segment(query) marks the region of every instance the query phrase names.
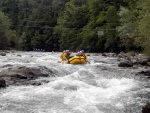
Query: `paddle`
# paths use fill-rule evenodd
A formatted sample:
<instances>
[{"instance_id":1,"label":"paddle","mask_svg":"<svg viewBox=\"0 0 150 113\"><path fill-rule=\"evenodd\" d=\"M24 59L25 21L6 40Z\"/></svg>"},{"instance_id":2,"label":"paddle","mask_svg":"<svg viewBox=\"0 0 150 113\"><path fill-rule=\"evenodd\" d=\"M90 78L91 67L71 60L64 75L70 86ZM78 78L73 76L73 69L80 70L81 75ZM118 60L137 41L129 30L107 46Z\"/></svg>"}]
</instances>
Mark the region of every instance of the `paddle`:
<instances>
[{"instance_id":1,"label":"paddle","mask_svg":"<svg viewBox=\"0 0 150 113\"><path fill-rule=\"evenodd\" d=\"M67 64L69 62L62 60L64 61L58 61L58 63Z\"/></svg>"}]
</instances>

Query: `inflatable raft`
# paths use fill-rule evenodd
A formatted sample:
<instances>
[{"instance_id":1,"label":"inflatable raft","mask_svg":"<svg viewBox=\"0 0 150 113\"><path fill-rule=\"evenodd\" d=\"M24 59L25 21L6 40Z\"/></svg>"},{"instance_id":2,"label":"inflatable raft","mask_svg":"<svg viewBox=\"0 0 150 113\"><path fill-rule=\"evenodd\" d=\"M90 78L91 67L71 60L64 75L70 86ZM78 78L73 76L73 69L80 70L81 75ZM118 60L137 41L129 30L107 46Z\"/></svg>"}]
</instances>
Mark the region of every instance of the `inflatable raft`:
<instances>
[{"instance_id":1,"label":"inflatable raft","mask_svg":"<svg viewBox=\"0 0 150 113\"><path fill-rule=\"evenodd\" d=\"M87 63L87 59L86 61L85 57L81 56L75 56L73 57L72 57L67 60L62 61L62 64L86 64Z\"/></svg>"}]
</instances>

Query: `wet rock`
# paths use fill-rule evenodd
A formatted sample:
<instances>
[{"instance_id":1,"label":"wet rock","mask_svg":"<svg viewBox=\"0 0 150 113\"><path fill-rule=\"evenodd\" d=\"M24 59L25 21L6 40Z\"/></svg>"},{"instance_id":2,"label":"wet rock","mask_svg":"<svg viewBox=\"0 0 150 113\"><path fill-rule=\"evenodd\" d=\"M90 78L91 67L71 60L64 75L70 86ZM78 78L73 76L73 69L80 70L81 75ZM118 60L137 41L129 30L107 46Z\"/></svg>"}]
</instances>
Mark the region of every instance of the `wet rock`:
<instances>
[{"instance_id":1,"label":"wet rock","mask_svg":"<svg viewBox=\"0 0 150 113\"><path fill-rule=\"evenodd\" d=\"M17 74L16 77L20 79L27 79L29 78L25 75L23 75Z\"/></svg>"},{"instance_id":2,"label":"wet rock","mask_svg":"<svg viewBox=\"0 0 150 113\"><path fill-rule=\"evenodd\" d=\"M148 62L147 66L150 66L150 62Z\"/></svg>"},{"instance_id":3,"label":"wet rock","mask_svg":"<svg viewBox=\"0 0 150 113\"><path fill-rule=\"evenodd\" d=\"M16 55L19 57L21 57L21 55Z\"/></svg>"},{"instance_id":4,"label":"wet rock","mask_svg":"<svg viewBox=\"0 0 150 113\"><path fill-rule=\"evenodd\" d=\"M34 82L30 84L33 85L38 86L43 84L39 82Z\"/></svg>"},{"instance_id":5,"label":"wet rock","mask_svg":"<svg viewBox=\"0 0 150 113\"><path fill-rule=\"evenodd\" d=\"M133 59L135 60L131 59L134 63L136 65L140 65L144 66L148 65L148 63L147 59Z\"/></svg>"},{"instance_id":6,"label":"wet rock","mask_svg":"<svg viewBox=\"0 0 150 113\"><path fill-rule=\"evenodd\" d=\"M6 65L4 65L3 68L8 67L12 67L14 65L8 64Z\"/></svg>"},{"instance_id":7,"label":"wet rock","mask_svg":"<svg viewBox=\"0 0 150 113\"><path fill-rule=\"evenodd\" d=\"M149 58L148 57L141 54L138 54L133 57L130 57L131 61L133 61L135 65L148 66L149 62Z\"/></svg>"},{"instance_id":8,"label":"wet rock","mask_svg":"<svg viewBox=\"0 0 150 113\"><path fill-rule=\"evenodd\" d=\"M102 56L108 56L104 53L102 53Z\"/></svg>"},{"instance_id":9,"label":"wet rock","mask_svg":"<svg viewBox=\"0 0 150 113\"><path fill-rule=\"evenodd\" d=\"M24 85L33 84L29 82L31 82L31 80L34 80L40 77L48 77L50 74L50 76L54 76L53 72L52 71L50 72L45 73L43 70L35 68L21 67L11 67L13 68L9 68L1 71L0 74L0 78L4 79L8 85Z\"/></svg>"},{"instance_id":10,"label":"wet rock","mask_svg":"<svg viewBox=\"0 0 150 113\"><path fill-rule=\"evenodd\" d=\"M6 81L4 79L0 79L0 88L5 88L6 86Z\"/></svg>"},{"instance_id":11,"label":"wet rock","mask_svg":"<svg viewBox=\"0 0 150 113\"><path fill-rule=\"evenodd\" d=\"M148 57L143 55L144 54L135 54L137 53L132 54L126 53L128 54L122 53L121 52L118 56L118 61L119 61L121 62L117 65L120 67L133 67L131 66L138 67L142 67L140 66L145 67L143 66L147 67L150 66L150 63L148 59L150 59Z\"/></svg>"},{"instance_id":12,"label":"wet rock","mask_svg":"<svg viewBox=\"0 0 150 113\"><path fill-rule=\"evenodd\" d=\"M139 63L142 65L147 65L148 64L147 60L141 60Z\"/></svg>"},{"instance_id":13,"label":"wet rock","mask_svg":"<svg viewBox=\"0 0 150 113\"><path fill-rule=\"evenodd\" d=\"M98 56L102 54L99 53L90 53L90 56Z\"/></svg>"},{"instance_id":14,"label":"wet rock","mask_svg":"<svg viewBox=\"0 0 150 113\"><path fill-rule=\"evenodd\" d=\"M132 67L133 65L133 63L131 62L121 62L117 65L120 67Z\"/></svg>"},{"instance_id":15,"label":"wet rock","mask_svg":"<svg viewBox=\"0 0 150 113\"><path fill-rule=\"evenodd\" d=\"M49 82L48 80L36 80L38 81L34 80L29 82L28 81L27 85L33 85L38 86L46 83L50 83Z\"/></svg>"},{"instance_id":16,"label":"wet rock","mask_svg":"<svg viewBox=\"0 0 150 113\"><path fill-rule=\"evenodd\" d=\"M96 69L97 68L101 70L107 70L107 67L99 65L96 65Z\"/></svg>"},{"instance_id":17,"label":"wet rock","mask_svg":"<svg viewBox=\"0 0 150 113\"><path fill-rule=\"evenodd\" d=\"M2 56L6 56L6 53L2 52L0 54Z\"/></svg>"},{"instance_id":18,"label":"wet rock","mask_svg":"<svg viewBox=\"0 0 150 113\"><path fill-rule=\"evenodd\" d=\"M41 80L41 83L49 83L51 81L45 80Z\"/></svg>"},{"instance_id":19,"label":"wet rock","mask_svg":"<svg viewBox=\"0 0 150 113\"><path fill-rule=\"evenodd\" d=\"M150 58L147 58L147 61L150 62Z\"/></svg>"},{"instance_id":20,"label":"wet rock","mask_svg":"<svg viewBox=\"0 0 150 113\"><path fill-rule=\"evenodd\" d=\"M109 57L116 57L118 55L115 53L102 53L102 56Z\"/></svg>"},{"instance_id":21,"label":"wet rock","mask_svg":"<svg viewBox=\"0 0 150 113\"><path fill-rule=\"evenodd\" d=\"M143 55L144 54L140 54L132 53L133 54L129 53L131 54L127 53L126 54L124 53L120 53L118 56L118 61L124 60L128 61L130 63L131 61L133 65L142 66L149 66L149 58L148 57ZM125 61L121 61L123 62Z\"/></svg>"},{"instance_id":22,"label":"wet rock","mask_svg":"<svg viewBox=\"0 0 150 113\"><path fill-rule=\"evenodd\" d=\"M150 113L150 102L148 102L142 109L142 113Z\"/></svg>"},{"instance_id":23,"label":"wet rock","mask_svg":"<svg viewBox=\"0 0 150 113\"><path fill-rule=\"evenodd\" d=\"M120 52L118 55L118 58L126 58L127 56L124 52Z\"/></svg>"},{"instance_id":24,"label":"wet rock","mask_svg":"<svg viewBox=\"0 0 150 113\"><path fill-rule=\"evenodd\" d=\"M138 72L138 74L142 74L148 77L149 79L150 77L150 70L146 70Z\"/></svg>"}]
</instances>

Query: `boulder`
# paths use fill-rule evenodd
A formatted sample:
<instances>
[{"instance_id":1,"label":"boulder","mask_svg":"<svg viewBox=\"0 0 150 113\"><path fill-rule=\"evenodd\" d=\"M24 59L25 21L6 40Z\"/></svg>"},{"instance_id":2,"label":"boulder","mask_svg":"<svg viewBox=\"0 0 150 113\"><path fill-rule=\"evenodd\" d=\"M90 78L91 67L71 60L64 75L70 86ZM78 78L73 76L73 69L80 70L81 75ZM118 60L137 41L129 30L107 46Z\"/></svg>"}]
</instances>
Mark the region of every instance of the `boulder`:
<instances>
[{"instance_id":1,"label":"boulder","mask_svg":"<svg viewBox=\"0 0 150 113\"><path fill-rule=\"evenodd\" d=\"M148 102L142 109L142 113L150 113L150 102Z\"/></svg>"},{"instance_id":2,"label":"boulder","mask_svg":"<svg viewBox=\"0 0 150 113\"><path fill-rule=\"evenodd\" d=\"M118 54L118 58L126 58L127 56L127 54L123 52L121 52Z\"/></svg>"},{"instance_id":3,"label":"boulder","mask_svg":"<svg viewBox=\"0 0 150 113\"><path fill-rule=\"evenodd\" d=\"M147 59L135 59L134 62L135 65L140 65L144 66L148 65L148 63Z\"/></svg>"},{"instance_id":4,"label":"boulder","mask_svg":"<svg viewBox=\"0 0 150 113\"><path fill-rule=\"evenodd\" d=\"M148 61L146 60L141 60L139 63L142 65L147 65L148 63Z\"/></svg>"},{"instance_id":5,"label":"boulder","mask_svg":"<svg viewBox=\"0 0 150 113\"><path fill-rule=\"evenodd\" d=\"M150 77L150 70L144 70L137 73L140 74L147 76L149 79Z\"/></svg>"},{"instance_id":6,"label":"boulder","mask_svg":"<svg viewBox=\"0 0 150 113\"><path fill-rule=\"evenodd\" d=\"M150 62L150 58L147 58L147 61Z\"/></svg>"},{"instance_id":7,"label":"boulder","mask_svg":"<svg viewBox=\"0 0 150 113\"><path fill-rule=\"evenodd\" d=\"M117 65L120 67L132 67L133 65L133 63L131 62L121 62Z\"/></svg>"},{"instance_id":8,"label":"boulder","mask_svg":"<svg viewBox=\"0 0 150 113\"><path fill-rule=\"evenodd\" d=\"M22 67L11 67L13 68L9 68L1 71L0 74L0 79L4 79L8 85L29 85L27 84L33 85L31 84L36 85L37 83L33 83L32 80L34 80L40 77L48 77L50 74L50 76L54 76L53 72L51 70L46 73L43 73L46 71L44 71L40 68L41 69L36 68ZM40 86L40 83L38 83L39 84Z\"/></svg>"},{"instance_id":9,"label":"boulder","mask_svg":"<svg viewBox=\"0 0 150 113\"><path fill-rule=\"evenodd\" d=\"M1 57L2 56L6 56L6 53L2 52L0 52Z\"/></svg>"},{"instance_id":10,"label":"boulder","mask_svg":"<svg viewBox=\"0 0 150 113\"><path fill-rule=\"evenodd\" d=\"M6 81L4 79L0 79L0 88L5 88L6 86Z\"/></svg>"},{"instance_id":11,"label":"boulder","mask_svg":"<svg viewBox=\"0 0 150 113\"><path fill-rule=\"evenodd\" d=\"M3 68L8 67L12 67L14 65L8 64L5 65L1 67Z\"/></svg>"},{"instance_id":12,"label":"boulder","mask_svg":"<svg viewBox=\"0 0 150 113\"><path fill-rule=\"evenodd\" d=\"M19 57L21 57L21 55L16 55Z\"/></svg>"}]
</instances>

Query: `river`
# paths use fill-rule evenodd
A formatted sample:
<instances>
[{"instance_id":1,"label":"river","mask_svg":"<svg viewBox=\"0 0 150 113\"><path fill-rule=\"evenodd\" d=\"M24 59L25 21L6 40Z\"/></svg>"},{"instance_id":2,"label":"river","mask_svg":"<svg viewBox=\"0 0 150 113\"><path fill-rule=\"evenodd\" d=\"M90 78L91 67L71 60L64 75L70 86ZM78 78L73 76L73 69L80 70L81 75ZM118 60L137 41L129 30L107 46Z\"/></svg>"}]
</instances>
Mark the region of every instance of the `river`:
<instances>
[{"instance_id":1,"label":"river","mask_svg":"<svg viewBox=\"0 0 150 113\"><path fill-rule=\"evenodd\" d=\"M144 106L146 102L148 102L150 98L150 80L143 76L135 74L140 70L136 69L126 68L122 68L118 67L118 62L117 58L111 57L105 57L100 54L89 53L88 59L89 63L85 65L79 65L63 64L59 63L60 59L59 57L61 53L57 52L51 53L53 52L16 52L12 53L9 53L5 56L0 56L0 71L7 68L6 65L18 66L37 67L45 67L54 72L56 77L44 77L38 79L48 80L51 82L47 83L37 86L23 86L25 85L17 86L10 86L7 88L0 91L0 113L141 113L142 106Z\"/></svg>"}]
</instances>

